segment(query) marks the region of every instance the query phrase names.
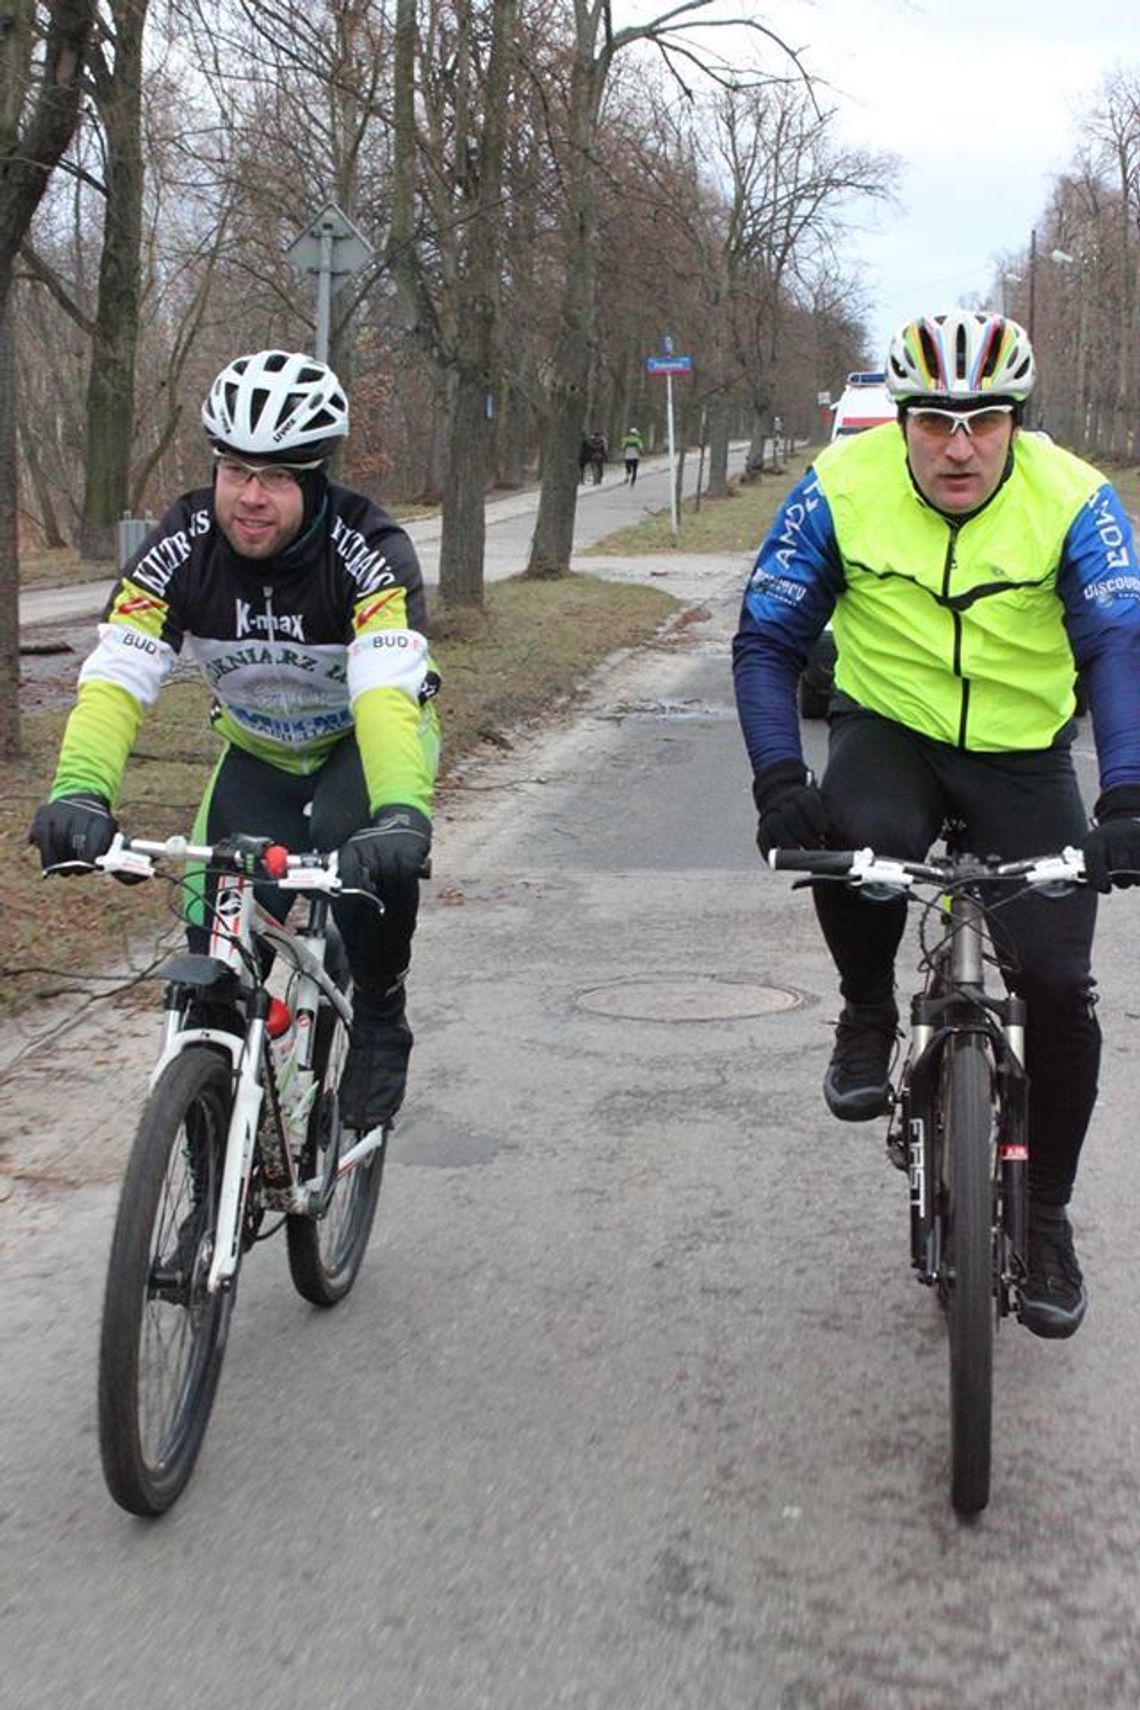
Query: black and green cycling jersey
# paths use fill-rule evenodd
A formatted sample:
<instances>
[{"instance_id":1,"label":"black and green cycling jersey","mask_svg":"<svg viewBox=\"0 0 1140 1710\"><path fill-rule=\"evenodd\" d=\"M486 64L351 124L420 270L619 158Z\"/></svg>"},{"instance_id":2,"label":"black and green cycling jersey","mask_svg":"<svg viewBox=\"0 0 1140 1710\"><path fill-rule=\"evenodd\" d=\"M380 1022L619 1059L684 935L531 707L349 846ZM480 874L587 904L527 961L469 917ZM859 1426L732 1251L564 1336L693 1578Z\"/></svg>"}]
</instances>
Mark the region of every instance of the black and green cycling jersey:
<instances>
[{"instance_id":1,"label":"black and green cycling jersey","mask_svg":"<svg viewBox=\"0 0 1140 1710\"><path fill-rule=\"evenodd\" d=\"M142 718L179 657L193 661L213 691L213 723L223 739L273 766L294 774L316 771L346 734L356 732L372 807L403 802L429 815L440 747L435 695L439 682L425 638L426 610L421 572L411 539L379 506L346 488L329 484L324 505L304 535L271 561L248 560L233 551L215 522L211 489L194 490L178 500L128 563L103 613L98 643L80 672L78 699L65 732L51 797L83 791L114 801Z\"/></svg>"}]
</instances>

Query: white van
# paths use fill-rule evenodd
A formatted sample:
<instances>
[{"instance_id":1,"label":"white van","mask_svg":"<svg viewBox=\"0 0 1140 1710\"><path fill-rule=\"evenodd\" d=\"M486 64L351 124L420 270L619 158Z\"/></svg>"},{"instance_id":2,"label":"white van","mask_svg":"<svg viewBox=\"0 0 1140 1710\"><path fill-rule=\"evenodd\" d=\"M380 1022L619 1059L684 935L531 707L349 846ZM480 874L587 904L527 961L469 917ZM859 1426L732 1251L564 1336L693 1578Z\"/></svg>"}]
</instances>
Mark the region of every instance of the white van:
<instances>
[{"instance_id":1,"label":"white van","mask_svg":"<svg viewBox=\"0 0 1140 1710\"><path fill-rule=\"evenodd\" d=\"M884 372L879 371L856 371L848 374L843 392L835 407L831 436L833 440L897 419L897 407L887 391Z\"/></svg>"}]
</instances>

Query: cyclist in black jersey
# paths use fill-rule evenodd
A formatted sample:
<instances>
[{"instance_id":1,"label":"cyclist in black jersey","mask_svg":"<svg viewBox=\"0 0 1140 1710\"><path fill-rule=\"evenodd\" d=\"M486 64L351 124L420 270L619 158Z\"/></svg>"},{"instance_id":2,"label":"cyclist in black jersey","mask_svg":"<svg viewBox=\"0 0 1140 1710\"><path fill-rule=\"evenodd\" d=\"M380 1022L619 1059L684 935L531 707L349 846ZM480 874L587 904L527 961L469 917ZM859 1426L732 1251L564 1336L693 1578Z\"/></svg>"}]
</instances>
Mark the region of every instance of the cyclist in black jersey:
<instances>
[{"instance_id":1,"label":"cyclist in black jersey","mask_svg":"<svg viewBox=\"0 0 1140 1710\"><path fill-rule=\"evenodd\" d=\"M236 358L218 375L201 409L213 460L212 484L179 497L125 567L103 613L98 644L82 668L49 799L35 814L30 833L46 872L93 860L108 848L116 829L113 807L141 719L178 657L193 659L214 693L211 719L225 743L199 811L195 837L211 842L237 831L269 836L293 848L341 849L341 878L382 898L383 914L361 897L334 904L355 984L355 1015L341 1093L344 1120L367 1129L392 1116L403 1100L412 1035L406 1016L405 985L419 900L419 877L431 843L431 808L439 751L436 674L425 637L426 611L421 571L411 539L381 507L329 479L328 462L348 431L348 402L333 370L307 354L268 350ZM204 879L188 909L190 947L206 947ZM267 885L261 900L280 917L289 900Z\"/></svg>"}]
</instances>

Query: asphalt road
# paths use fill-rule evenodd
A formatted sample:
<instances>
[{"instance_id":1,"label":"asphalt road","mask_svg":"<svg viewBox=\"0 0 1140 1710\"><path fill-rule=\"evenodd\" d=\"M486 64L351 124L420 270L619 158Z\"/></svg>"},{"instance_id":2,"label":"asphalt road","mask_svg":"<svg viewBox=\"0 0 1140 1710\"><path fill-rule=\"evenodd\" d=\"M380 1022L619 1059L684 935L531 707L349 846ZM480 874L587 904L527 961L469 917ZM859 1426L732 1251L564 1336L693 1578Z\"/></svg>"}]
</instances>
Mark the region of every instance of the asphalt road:
<instances>
[{"instance_id":1,"label":"asphalt road","mask_svg":"<svg viewBox=\"0 0 1140 1710\"><path fill-rule=\"evenodd\" d=\"M353 1296L332 1315L310 1310L292 1293L278 1243L254 1251L245 1269L214 1419L194 1484L170 1517L147 1525L116 1512L102 1488L94 1439L94 1362L102 1274L114 1207L113 1168L68 1190L61 1166L1 1205L5 1404L0 1419L0 1699L24 1710L165 1710L224 1699L251 1710L305 1703L337 1710L982 1710L1132 1710L1140 1700L1140 1469L1133 1255L1138 1214L1136 896L1110 898L1098 941L1106 1067L1075 1216L1093 1304L1077 1339L1051 1345L1004 1326L998 1341L994 1499L978 1523L957 1522L947 1503L946 1347L934 1301L908 1274L905 1184L884 1160L881 1125L836 1125L819 1097L834 1004L832 975L805 896L759 868L726 661L741 566L691 565L687 589L708 614L613 665L544 735L472 767L444 799L411 985L413 1073L369 1255ZM122 1145L145 1059L146 1016L94 1053L72 1036L8 1085L30 1139L52 1125L79 1182L84 1158ZM1082 727L1079 764L1091 788L1088 730Z\"/></svg>"}]
</instances>

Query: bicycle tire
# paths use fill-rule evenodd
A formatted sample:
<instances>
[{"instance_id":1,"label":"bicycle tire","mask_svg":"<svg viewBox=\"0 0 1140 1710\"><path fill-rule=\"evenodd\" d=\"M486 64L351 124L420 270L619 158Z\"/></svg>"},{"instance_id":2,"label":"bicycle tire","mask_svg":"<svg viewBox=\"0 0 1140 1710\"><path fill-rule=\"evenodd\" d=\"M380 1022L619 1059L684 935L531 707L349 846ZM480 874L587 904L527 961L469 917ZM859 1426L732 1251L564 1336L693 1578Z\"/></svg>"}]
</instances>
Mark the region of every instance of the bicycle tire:
<instances>
[{"instance_id":1,"label":"bicycle tire","mask_svg":"<svg viewBox=\"0 0 1140 1710\"><path fill-rule=\"evenodd\" d=\"M231 1073L227 1060L206 1046L190 1046L167 1066L147 1100L124 1175L107 1274L100 1343L98 1391L99 1441L105 1481L114 1500L136 1516L157 1516L170 1508L184 1490L199 1454L216 1393L234 1298L234 1288L209 1296L204 1287L215 1245L222 1167L232 1104Z\"/></svg>"},{"instance_id":2,"label":"bicycle tire","mask_svg":"<svg viewBox=\"0 0 1140 1710\"><path fill-rule=\"evenodd\" d=\"M940 1099L942 1110L941 1174L944 1203L943 1275L940 1290L946 1311L949 1340L951 1434L951 1501L958 1514L978 1514L988 1504L991 1478L994 1314L994 1134L990 1066L982 1044L968 1036L949 1042L942 1062Z\"/></svg>"},{"instance_id":3,"label":"bicycle tire","mask_svg":"<svg viewBox=\"0 0 1140 1710\"><path fill-rule=\"evenodd\" d=\"M380 1193L387 1135L367 1160L347 1173L338 1183L324 1216L291 1215L286 1218L287 1253L291 1277L298 1294L315 1306L331 1307L339 1303L353 1287L368 1244ZM334 1141L339 1125L337 1093L349 1032L331 1004L322 1003L318 1012L313 1061L318 1083L303 1156L304 1175L315 1173L322 1155Z\"/></svg>"}]
</instances>

